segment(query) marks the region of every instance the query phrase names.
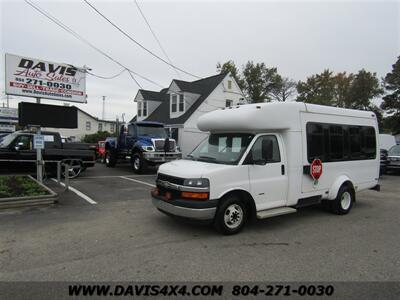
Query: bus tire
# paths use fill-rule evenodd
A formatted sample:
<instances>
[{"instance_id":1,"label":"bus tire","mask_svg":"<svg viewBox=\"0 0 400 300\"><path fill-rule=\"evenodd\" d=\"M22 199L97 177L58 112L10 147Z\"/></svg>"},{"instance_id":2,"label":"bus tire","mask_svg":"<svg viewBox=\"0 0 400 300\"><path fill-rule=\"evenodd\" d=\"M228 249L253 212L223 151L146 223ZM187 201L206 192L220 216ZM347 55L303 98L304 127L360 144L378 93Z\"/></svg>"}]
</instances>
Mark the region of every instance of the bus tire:
<instances>
[{"instance_id":1,"label":"bus tire","mask_svg":"<svg viewBox=\"0 0 400 300\"><path fill-rule=\"evenodd\" d=\"M355 192L351 185L347 184L346 185L342 185L338 192L336 199L331 202L331 211L336 214L340 215L344 215L349 213L353 205L355 198Z\"/></svg>"},{"instance_id":2,"label":"bus tire","mask_svg":"<svg viewBox=\"0 0 400 300\"><path fill-rule=\"evenodd\" d=\"M230 195L222 201L217 210L216 215L214 221L214 226L217 231L225 235L232 235L240 232L244 226L247 220L247 209L245 204L238 196L234 195Z\"/></svg>"}]
</instances>

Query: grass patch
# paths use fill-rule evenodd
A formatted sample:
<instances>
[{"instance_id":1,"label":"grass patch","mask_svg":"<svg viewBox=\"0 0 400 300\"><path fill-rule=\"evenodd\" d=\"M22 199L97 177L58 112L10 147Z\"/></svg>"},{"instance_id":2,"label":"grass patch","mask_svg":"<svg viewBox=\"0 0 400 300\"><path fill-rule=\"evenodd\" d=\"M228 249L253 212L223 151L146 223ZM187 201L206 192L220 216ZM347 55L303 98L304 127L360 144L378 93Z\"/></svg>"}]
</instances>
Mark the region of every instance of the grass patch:
<instances>
[{"instance_id":1,"label":"grass patch","mask_svg":"<svg viewBox=\"0 0 400 300\"><path fill-rule=\"evenodd\" d=\"M49 193L48 191L36 182L27 176L0 176L0 198L16 197L33 196L48 195Z\"/></svg>"}]
</instances>

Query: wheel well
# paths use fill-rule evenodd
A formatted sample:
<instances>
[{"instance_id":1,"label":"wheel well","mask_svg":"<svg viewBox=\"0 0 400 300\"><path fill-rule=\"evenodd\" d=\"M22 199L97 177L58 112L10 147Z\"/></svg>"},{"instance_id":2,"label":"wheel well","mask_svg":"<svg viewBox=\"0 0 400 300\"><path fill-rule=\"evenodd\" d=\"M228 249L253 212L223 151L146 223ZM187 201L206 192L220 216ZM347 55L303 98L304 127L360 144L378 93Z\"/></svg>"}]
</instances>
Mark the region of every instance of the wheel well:
<instances>
[{"instance_id":1,"label":"wheel well","mask_svg":"<svg viewBox=\"0 0 400 300\"><path fill-rule=\"evenodd\" d=\"M256 209L254 200L250 193L246 192L248 191L240 190L232 190L234 191L230 191L224 195L221 199L227 198L230 196L237 196L245 203L246 207L249 217L249 219L254 219L256 215ZM223 201L219 201L220 205L222 202Z\"/></svg>"},{"instance_id":2,"label":"wheel well","mask_svg":"<svg viewBox=\"0 0 400 300\"><path fill-rule=\"evenodd\" d=\"M140 154L142 151L136 146L134 147L133 147L131 151L131 155L135 154L136 153Z\"/></svg>"},{"instance_id":3,"label":"wheel well","mask_svg":"<svg viewBox=\"0 0 400 300\"><path fill-rule=\"evenodd\" d=\"M343 182L342 186L345 186L351 189L352 195L355 203L356 199L356 195L354 186L351 181L347 180L348 181Z\"/></svg>"}]
</instances>

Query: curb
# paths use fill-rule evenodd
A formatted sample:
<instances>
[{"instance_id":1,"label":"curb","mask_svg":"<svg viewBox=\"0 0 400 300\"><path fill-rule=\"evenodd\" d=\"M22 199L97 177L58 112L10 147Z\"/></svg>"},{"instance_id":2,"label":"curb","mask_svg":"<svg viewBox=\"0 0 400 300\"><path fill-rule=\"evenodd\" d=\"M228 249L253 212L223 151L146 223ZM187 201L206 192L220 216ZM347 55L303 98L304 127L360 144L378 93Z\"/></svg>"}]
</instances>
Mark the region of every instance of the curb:
<instances>
[{"instance_id":1,"label":"curb","mask_svg":"<svg viewBox=\"0 0 400 300\"><path fill-rule=\"evenodd\" d=\"M35 206L46 205L50 205L56 203L58 199L58 194L53 191L49 188L43 184L39 182L34 178L28 174L27 178L28 177L34 181L47 191L50 194L44 195L34 196L12 197L4 198L0 199L0 209L17 208Z\"/></svg>"}]
</instances>

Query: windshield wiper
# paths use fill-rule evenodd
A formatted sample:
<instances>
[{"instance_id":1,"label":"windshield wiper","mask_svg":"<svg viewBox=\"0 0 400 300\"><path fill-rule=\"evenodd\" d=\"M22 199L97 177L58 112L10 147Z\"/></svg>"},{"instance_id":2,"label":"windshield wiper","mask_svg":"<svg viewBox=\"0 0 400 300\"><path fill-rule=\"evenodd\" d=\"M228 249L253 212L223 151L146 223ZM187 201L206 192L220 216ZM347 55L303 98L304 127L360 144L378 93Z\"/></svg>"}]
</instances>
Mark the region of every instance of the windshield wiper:
<instances>
[{"instance_id":1,"label":"windshield wiper","mask_svg":"<svg viewBox=\"0 0 400 300\"><path fill-rule=\"evenodd\" d=\"M194 160L194 158L192 154L189 154L184 158Z\"/></svg>"},{"instance_id":2,"label":"windshield wiper","mask_svg":"<svg viewBox=\"0 0 400 300\"><path fill-rule=\"evenodd\" d=\"M218 160L214 157L206 156L199 156L199 159L202 159L208 161L215 161Z\"/></svg>"}]
</instances>

